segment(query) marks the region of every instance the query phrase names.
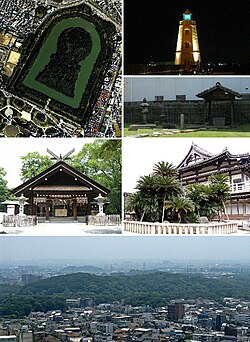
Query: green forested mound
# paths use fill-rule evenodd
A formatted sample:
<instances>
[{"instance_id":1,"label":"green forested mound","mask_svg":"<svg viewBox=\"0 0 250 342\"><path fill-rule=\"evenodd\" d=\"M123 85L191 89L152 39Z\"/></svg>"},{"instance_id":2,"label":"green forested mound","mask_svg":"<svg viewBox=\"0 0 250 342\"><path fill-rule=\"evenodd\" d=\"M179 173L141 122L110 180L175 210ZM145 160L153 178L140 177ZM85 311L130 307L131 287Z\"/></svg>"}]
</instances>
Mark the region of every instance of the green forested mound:
<instances>
[{"instance_id":1,"label":"green forested mound","mask_svg":"<svg viewBox=\"0 0 250 342\"><path fill-rule=\"evenodd\" d=\"M17 317L28 314L32 310L40 310L45 311L51 309L58 309L65 310L65 298L91 297L96 304L124 299L126 304L137 305L145 304L155 306L161 306L166 305L169 300L177 298L192 299L200 297L221 301L223 297L233 297L250 299L250 290L249 285L250 275L248 274L231 277L225 277L221 279L209 279L199 275L175 274L163 272L158 272L154 273L139 274L131 276L126 275L100 276L83 273L78 273L54 277L39 281L32 284L21 287L18 292L15 288L15 294L7 291L2 291L0 306L0 315L8 316L13 315Z\"/></svg>"}]
</instances>

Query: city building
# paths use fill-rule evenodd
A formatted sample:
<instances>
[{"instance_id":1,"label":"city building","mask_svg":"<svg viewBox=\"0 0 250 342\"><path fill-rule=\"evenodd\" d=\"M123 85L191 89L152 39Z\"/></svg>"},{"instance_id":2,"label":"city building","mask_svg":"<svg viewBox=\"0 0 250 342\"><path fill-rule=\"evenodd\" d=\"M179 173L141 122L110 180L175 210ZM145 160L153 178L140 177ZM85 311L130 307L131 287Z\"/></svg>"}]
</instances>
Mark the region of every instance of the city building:
<instances>
[{"instance_id":1,"label":"city building","mask_svg":"<svg viewBox=\"0 0 250 342\"><path fill-rule=\"evenodd\" d=\"M209 182L209 177L215 174L222 174L228 177L228 181L230 186L230 198L226 203L226 213L230 219L246 219L250 217L250 154L232 154L225 148L220 154L214 154L203 149L193 143L192 144L190 150L182 161L178 166L179 178L183 186L190 184L201 183L205 184Z\"/></svg>"},{"instance_id":2,"label":"city building","mask_svg":"<svg viewBox=\"0 0 250 342\"><path fill-rule=\"evenodd\" d=\"M22 274L21 279L22 283L25 284L29 284L37 281L41 279L41 276L36 274Z\"/></svg>"},{"instance_id":3,"label":"city building","mask_svg":"<svg viewBox=\"0 0 250 342\"><path fill-rule=\"evenodd\" d=\"M183 19L184 20L180 21L179 28L175 58L175 65L183 65L186 72L190 72L191 68L195 68L199 69L199 67L201 60L200 50L199 47L196 23L192 18L192 13L187 9L183 14Z\"/></svg>"},{"instance_id":4,"label":"city building","mask_svg":"<svg viewBox=\"0 0 250 342\"><path fill-rule=\"evenodd\" d=\"M80 307L81 302L81 298L74 299L70 298L71 299L66 299L66 305L70 308L76 308Z\"/></svg>"},{"instance_id":5,"label":"city building","mask_svg":"<svg viewBox=\"0 0 250 342\"><path fill-rule=\"evenodd\" d=\"M176 302L168 305L168 319L174 321L178 321L179 319L183 319L183 318L185 314L185 307L183 303Z\"/></svg>"}]
</instances>

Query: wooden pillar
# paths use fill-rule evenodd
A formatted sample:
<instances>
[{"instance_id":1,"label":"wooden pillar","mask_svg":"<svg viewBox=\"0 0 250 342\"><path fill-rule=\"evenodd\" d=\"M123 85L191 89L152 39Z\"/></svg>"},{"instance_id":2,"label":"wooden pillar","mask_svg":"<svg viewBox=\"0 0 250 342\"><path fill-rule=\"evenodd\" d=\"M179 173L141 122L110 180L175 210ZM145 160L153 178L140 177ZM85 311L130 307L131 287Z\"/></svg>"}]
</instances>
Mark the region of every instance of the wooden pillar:
<instances>
[{"instance_id":1,"label":"wooden pillar","mask_svg":"<svg viewBox=\"0 0 250 342\"><path fill-rule=\"evenodd\" d=\"M77 199L73 199L73 205L72 203L73 209L72 207L74 221L78 220L77 219Z\"/></svg>"},{"instance_id":2,"label":"wooden pillar","mask_svg":"<svg viewBox=\"0 0 250 342\"><path fill-rule=\"evenodd\" d=\"M235 124L234 123L234 103L232 99L230 103L231 117L231 125Z\"/></svg>"},{"instance_id":3,"label":"wooden pillar","mask_svg":"<svg viewBox=\"0 0 250 342\"><path fill-rule=\"evenodd\" d=\"M212 124L211 119L211 100L209 100L208 105L208 122L210 126Z\"/></svg>"},{"instance_id":4,"label":"wooden pillar","mask_svg":"<svg viewBox=\"0 0 250 342\"><path fill-rule=\"evenodd\" d=\"M90 198L88 198L87 211L87 215L91 215L91 209Z\"/></svg>"},{"instance_id":5,"label":"wooden pillar","mask_svg":"<svg viewBox=\"0 0 250 342\"><path fill-rule=\"evenodd\" d=\"M31 194L30 201L31 213L32 217L34 215L36 215L36 206L34 202L34 196L32 192Z\"/></svg>"},{"instance_id":6,"label":"wooden pillar","mask_svg":"<svg viewBox=\"0 0 250 342\"><path fill-rule=\"evenodd\" d=\"M50 200L47 200L46 198L46 214L45 212L46 221L50 220L49 219L49 214Z\"/></svg>"},{"instance_id":7,"label":"wooden pillar","mask_svg":"<svg viewBox=\"0 0 250 342\"><path fill-rule=\"evenodd\" d=\"M37 216L37 204L33 203L32 204L32 211L31 215L33 216Z\"/></svg>"},{"instance_id":8,"label":"wooden pillar","mask_svg":"<svg viewBox=\"0 0 250 342\"><path fill-rule=\"evenodd\" d=\"M208 101L204 100L203 107L203 115L205 123L207 123L207 102Z\"/></svg>"}]
</instances>

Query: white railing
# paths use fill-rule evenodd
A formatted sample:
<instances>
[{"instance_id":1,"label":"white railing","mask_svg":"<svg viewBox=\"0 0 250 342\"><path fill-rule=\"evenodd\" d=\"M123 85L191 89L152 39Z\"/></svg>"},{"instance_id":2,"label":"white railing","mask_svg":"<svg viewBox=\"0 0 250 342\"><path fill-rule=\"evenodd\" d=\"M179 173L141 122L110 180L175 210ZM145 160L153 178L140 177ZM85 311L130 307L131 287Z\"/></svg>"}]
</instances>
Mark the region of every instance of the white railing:
<instances>
[{"instance_id":1,"label":"white railing","mask_svg":"<svg viewBox=\"0 0 250 342\"><path fill-rule=\"evenodd\" d=\"M238 225L236 221L228 222L215 222L199 224L192 224L158 223L153 223L133 221L123 221L123 225L124 231L131 233L141 234L160 235L216 235L233 234L238 232Z\"/></svg>"},{"instance_id":2,"label":"white railing","mask_svg":"<svg viewBox=\"0 0 250 342\"><path fill-rule=\"evenodd\" d=\"M232 183L230 184L231 192L231 193L235 193L246 192L250 191L250 182L248 181L244 182L238 183Z\"/></svg>"},{"instance_id":3,"label":"white railing","mask_svg":"<svg viewBox=\"0 0 250 342\"><path fill-rule=\"evenodd\" d=\"M113 226L120 225L121 223L120 215L109 215L97 216L91 215L87 217L87 219L88 225L101 226Z\"/></svg>"}]
</instances>

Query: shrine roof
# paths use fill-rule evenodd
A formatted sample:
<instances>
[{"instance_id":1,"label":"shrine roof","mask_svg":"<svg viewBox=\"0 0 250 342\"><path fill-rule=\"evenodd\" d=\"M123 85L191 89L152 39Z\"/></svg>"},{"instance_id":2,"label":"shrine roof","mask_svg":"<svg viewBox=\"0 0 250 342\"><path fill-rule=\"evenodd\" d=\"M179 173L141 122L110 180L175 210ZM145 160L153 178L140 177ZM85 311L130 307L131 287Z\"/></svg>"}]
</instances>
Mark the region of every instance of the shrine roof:
<instances>
[{"instance_id":1,"label":"shrine roof","mask_svg":"<svg viewBox=\"0 0 250 342\"><path fill-rule=\"evenodd\" d=\"M17 195L22 193L28 190L32 190L35 188L39 188L39 186L44 189L46 187L51 189L50 186L56 187L61 190L68 186L67 184L52 184L47 185L43 184L46 178L53 176L59 172L63 171L65 174L78 182L78 184L74 185L70 185L73 192L75 186L80 186L86 191L90 191L90 190L94 189L99 192L103 195L107 195L110 191L110 190L100 184L82 173L71 166L64 161L60 160L47 169L41 172L37 175L28 180L22 184L13 189L12 192ZM77 188L79 191L79 187Z\"/></svg>"},{"instance_id":2,"label":"shrine roof","mask_svg":"<svg viewBox=\"0 0 250 342\"><path fill-rule=\"evenodd\" d=\"M238 98L240 98L243 96L240 93L233 90L222 85L218 82L214 85L214 86L207 89L202 92L198 93L196 96L200 98L202 98L206 95L211 93L217 90L222 90L227 93L230 94L231 94Z\"/></svg>"},{"instance_id":3,"label":"shrine roof","mask_svg":"<svg viewBox=\"0 0 250 342\"><path fill-rule=\"evenodd\" d=\"M69 185L44 185L40 186L37 186L33 188L33 190L38 191L74 191L91 191L91 188L85 186L75 185L77 186Z\"/></svg>"}]
</instances>

